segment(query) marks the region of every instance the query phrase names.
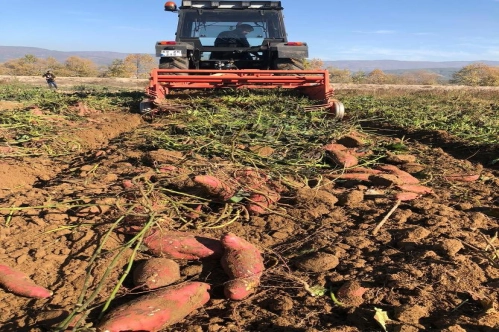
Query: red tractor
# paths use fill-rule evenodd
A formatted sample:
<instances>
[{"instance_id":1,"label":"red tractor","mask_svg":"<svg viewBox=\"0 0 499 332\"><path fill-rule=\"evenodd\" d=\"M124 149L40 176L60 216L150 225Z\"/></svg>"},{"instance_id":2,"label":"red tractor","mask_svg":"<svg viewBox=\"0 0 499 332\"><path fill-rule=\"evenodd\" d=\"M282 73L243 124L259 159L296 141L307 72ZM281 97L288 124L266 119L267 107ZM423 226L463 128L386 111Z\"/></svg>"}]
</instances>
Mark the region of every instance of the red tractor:
<instances>
[{"instance_id":1,"label":"red tractor","mask_svg":"<svg viewBox=\"0 0 499 332\"><path fill-rule=\"evenodd\" d=\"M284 23L282 1L234 1L184 0L179 8L172 0L165 3L165 11L178 13L178 22L175 40L156 42L156 55L159 59L159 68L151 72L150 83L147 89L148 98L141 105L141 112L145 113L154 110L161 110L170 91L181 89L245 88L252 89L285 88L297 89L313 99L322 101L317 107L329 109L335 118L340 119L344 117L344 107L342 103L332 98L333 90L329 82L329 74L327 70L304 70L303 60L308 57L308 43L288 41Z\"/></svg>"}]
</instances>

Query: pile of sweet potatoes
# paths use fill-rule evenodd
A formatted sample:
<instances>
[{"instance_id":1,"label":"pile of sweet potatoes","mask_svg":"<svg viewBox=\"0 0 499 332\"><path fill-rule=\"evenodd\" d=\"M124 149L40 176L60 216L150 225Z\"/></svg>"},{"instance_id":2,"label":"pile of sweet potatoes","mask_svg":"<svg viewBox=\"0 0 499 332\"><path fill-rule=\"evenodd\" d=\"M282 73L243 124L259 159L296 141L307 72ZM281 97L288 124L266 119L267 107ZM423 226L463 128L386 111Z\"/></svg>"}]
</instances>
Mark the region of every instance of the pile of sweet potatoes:
<instances>
[{"instance_id":1,"label":"pile of sweet potatoes","mask_svg":"<svg viewBox=\"0 0 499 332\"><path fill-rule=\"evenodd\" d=\"M240 300L251 294L258 285L264 269L263 259L261 253L254 245L232 233L225 233L220 240L185 232L171 232L155 229L145 238L144 243L151 253L161 258L195 260L207 258L221 258L221 265L231 279L226 285L225 292L227 299ZM160 272L162 263L153 265L146 262L139 266L140 274L144 274L144 264L151 266L152 272L141 278L143 284L147 284L151 287L151 279L155 282L161 278L160 274L169 275L164 279L171 280L172 274L176 277L176 270L174 273L167 271Z\"/></svg>"},{"instance_id":2,"label":"pile of sweet potatoes","mask_svg":"<svg viewBox=\"0 0 499 332\"><path fill-rule=\"evenodd\" d=\"M137 331L156 331L181 320L193 311L204 305L210 298L210 285L202 282L187 282L172 286L166 286L180 280L180 270L174 259L196 260L210 258L219 258L222 267L230 279L224 286L224 293L227 298L233 300L242 300L254 292L259 283L264 270L263 258L260 252L254 245L232 233L226 233L218 240L185 232L165 232L155 229L146 238L144 242L151 252L159 257L138 263L133 272L134 281L135 285L153 291L118 307L105 316L99 327L99 331L104 332Z\"/></svg>"}]
</instances>

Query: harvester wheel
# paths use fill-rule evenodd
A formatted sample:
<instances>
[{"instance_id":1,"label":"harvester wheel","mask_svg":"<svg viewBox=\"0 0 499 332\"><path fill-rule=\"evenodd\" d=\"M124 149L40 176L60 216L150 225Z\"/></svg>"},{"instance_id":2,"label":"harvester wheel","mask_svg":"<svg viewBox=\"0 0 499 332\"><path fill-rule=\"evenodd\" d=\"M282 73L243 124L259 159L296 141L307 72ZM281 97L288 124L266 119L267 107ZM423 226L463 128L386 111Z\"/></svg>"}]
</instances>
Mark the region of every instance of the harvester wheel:
<instances>
[{"instance_id":1,"label":"harvester wheel","mask_svg":"<svg viewBox=\"0 0 499 332\"><path fill-rule=\"evenodd\" d=\"M339 101L335 100L333 100L330 108L331 110L334 114L334 118L338 120L342 120L345 114L345 111L344 104Z\"/></svg>"},{"instance_id":2,"label":"harvester wheel","mask_svg":"<svg viewBox=\"0 0 499 332\"><path fill-rule=\"evenodd\" d=\"M159 63L159 69L189 69L189 62L187 58L180 58L161 57Z\"/></svg>"},{"instance_id":3,"label":"harvester wheel","mask_svg":"<svg viewBox=\"0 0 499 332\"><path fill-rule=\"evenodd\" d=\"M276 69L279 70L305 70L303 62L299 59L295 58L278 58L280 59L276 59Z\"/></svg>"}]
</instances>

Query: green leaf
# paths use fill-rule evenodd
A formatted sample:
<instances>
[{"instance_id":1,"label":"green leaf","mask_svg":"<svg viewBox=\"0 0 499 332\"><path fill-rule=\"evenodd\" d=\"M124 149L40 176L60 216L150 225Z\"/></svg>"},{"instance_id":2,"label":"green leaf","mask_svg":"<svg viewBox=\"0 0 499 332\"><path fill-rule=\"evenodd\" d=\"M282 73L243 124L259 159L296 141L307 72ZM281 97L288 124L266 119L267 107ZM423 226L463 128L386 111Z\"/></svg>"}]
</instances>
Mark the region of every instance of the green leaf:
<instances>
[{"instance_id":1,"label":"green leaf","mask_svg":"<svg viewBox=\"0 0 499 332\"><path fill-rule=\"evenodd\" d=\"M327 290L327 289L319 285L315 285L315 286L310 287L309 291L312 296L323 296L326 294Z\"/></svg>"},{"instance_id":2,"label":"green leaf","mask_svg":"<svg viewBox=\"0 0 499 332\"><path fill-rule=\"evenodd\" d=\"M230 201L234 203L238 203L244 199L244 197L242 196L237 196L237 195L232 197L231 196Z\"/></svg>"}]
</instances>

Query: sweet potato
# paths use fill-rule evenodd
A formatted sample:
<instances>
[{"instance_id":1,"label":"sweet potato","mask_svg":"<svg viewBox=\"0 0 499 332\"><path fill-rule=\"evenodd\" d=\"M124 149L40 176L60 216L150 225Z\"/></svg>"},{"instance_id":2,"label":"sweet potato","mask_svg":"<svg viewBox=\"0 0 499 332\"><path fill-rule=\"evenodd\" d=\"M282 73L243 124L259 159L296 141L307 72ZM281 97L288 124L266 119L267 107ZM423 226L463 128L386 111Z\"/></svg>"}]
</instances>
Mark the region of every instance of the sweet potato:
<instances>
[{"instance_id":1,"label":"sweet potato","mask_svg":"<svg viewBox=\"0 0 499 332\"><path fill-rule=\"evenodd\" d=\"M195 176L194 181L202 186L207 190L209 194L222 198L223 200L227 200L234 196L236 189L232 188L226 183L214 176L206 175L198 175L200 176Z\"/></svg>"},{"instance_id":2,"label":"sweet potato","mask_svg":"<svg viewBox=\"0 0 499 332\"><path fill-rule=\"evenodd\" d=\"M107 315L105 316L103 321L98 328L99 331L104 332L137 331L157 331L182 320L193 311L199 308L209 301L210 297L208 292L210 285L200 282L188 282L179 285L157 290L118 307Z\"/></svg>"},{"instance_id":3,"label":"sweet potato","mask_svg":"<svg viewBox=\"0 0 499 332\"><path fill-rule=\"evenodd\" d=\"M353 149L348 149L348 153L357 158L367 157L368 156L372 155L374 153L373 151L369 149L357 148L351 148Z\"/></svg>"},{"instance_id":4,"label":"sweet potato","mask_svg":"<svg viewBox=\"0 0 499 332\"><path fill-rule=\"evenodd\" d=\"M261 171L253 169L246 169L240 170L235 172L235 180L239 183L252 190L260 190L270 179L270 177Z\"/></svg>"},{"instance_id":5,"label":"sweet potato","mask_svg":"<svg viewBox=\"0 0 499 332\"><path fill-rule=\"evenodd\" d=\"M260 283L261 275L256 275L252 276L243 278L233 279L224 284L224 293L227 298L233 300L242 300L252 293Z\"/></svg>"},{"instance_id":6,"label":"sweet potato","mask_svg":"<svg viewBox=\"0 0 499 332\"><path fill-rule=\"evenodd\" d=\"M352 180L365 181L369 181L369 177L373 174L365 173L344 173L342 174L330 174L326 176L329 178L335 179Z\"/></svg>"},{"instance_id":7,"label":"sweet potato","mask_svg":"<svg viewBox=\"0 0 499 332\"><path fill-rule=\"evenodd\" d=\"M122 185L124 189L128 189L133 187L135 186L133 182L132 181L132 180L127 179L122 181Z\"/></svg>"},{"instance_id":8,"label":"sweet potato","mask_svg":"<svg viewBox=\"0 0 499 332\"><path fill-rule=\"evenodd\" d=\"M372 174L369 176L369 180L373 185L378 186L385 187L389 187L397 185L403 185L405 182L398 176L394 174L388 174L382 173L384 174Z\"/></svg>"},{"instance_id":9,"label":"sweet potato","mask_svg":"<svg viewBox=\"0 0 499 332\"><path fill-rule=\"evenodd\" d=\"M181 259L194 260L204 258L217 258L222 256L224 250L220 241L215 239L196 235L196 234L186 232L162 231L158 229L154 229L144 240L144 244L149 250L153 254L160 257L175 259Z\"/></svg>"},{"instance_id":10,"label":"sweet potato","mask_svg":"<svg viewBox=\"0 0 499 332\"><path fill-rule=\"evenodd\" d=\"M227 233L222 236L221 241L225 249L221 262L223 269L227 273L231 280L225 284L224 291L226 297L233 300L241 300L245 298L253 292L259 284L261 276L264 270L263 258L259 250L252 244L232 233Z\"/></svg>"},{"instance_id":11,"label":"sweet potato","mask_svg":"<svg viewBox=\"0 0 499 332\"><path fill-rule=\"evenodd\" d=\"M348 151L338 146L338 144L330 144L323 147L325 148L327 157L335 164L342 167L346 168L356 166L358 163L358 159Z\"/></svg>"},{"instance_id":12,"label":"sweet potato","mask_svg":"<svg viewBox=\"0 0 499 332\"><path fill-rule=\"evenodd\" d=\"M358 166L360 167L356 167L349 169L345 170L346 173L362 173L375 174L379 174L383 172L380 170L364 167Z\"/></svg>"},{"instance_id":13,"label":"sweet potato","mask_svg":"<svg viewBox=\"0 0 499 332\"><path fill-rule=\"evenodd\" d=\"M180 278L180 266L174 261L167 258L154 258L141 262L140 262L133 272L133 280L135 285L144 287L146 289L154 289L169 285L179 280Z\"/></svg>"},{"instance_id":14,"label":"sweet potato","mask_svg":"<svg viewBox=\"0 0 499 332\"><path fill-rule=\"evenodd\" d=\"M5 265L0 265L0 283L4 288L13 293L19 295L33 298L37 298L42 299L47 298L53 295L53 292L41 286L39 286L33 281L25 274L10 267Z\"/></svg>"},{"instance_id":15,"label":"sweet potato","mask_svg":"<svg viewBox=\"0 0 499 332\"><path fill-rule=\"evenodd\" d=\"M400 178L404 184L418 184L419 180L413 176L411 174L404 171L393 165L382 165L378 166L378 169L393 174Z\"/></svg>"},{"instance_id":16,"label":"sweet potato","mask_svg":"<svg viewBox=\"0 0 499 332\"><path fill-rule=\"evenodd\" d=\"M268 190L266 195L261 194L257 193L252 193L248 198L249 202L247 206L248 211L252 214L257 215L267 212L265 211L274 204L280 199L280 195L273 191Z\"/></svg>"},{"instance_id":17,"label":"sweet potato","mask_svg":"<svg viewBox=\"0 0 499 332\"><path fill-rule=\"evenodd\" d=\"M345 151L349 149L345 146L345 145L337 143L330 143L332 144L328 144L323 147L326 151L334 150L341 151Z\"/></svg>"},{"instance_id":18,"label":"sweet potato","mask_svg":"<svg viewBox=\"0 0 499 332\"><path fill-rule=\"evenodd\" d=\"M421 185L414 185L408 184L404 184L397 187L403 191L416 193L423 194L429 194L433 193L433 190L431 188Z\"/></svg>"},{"instance_id":19,"label":"sweet potato","mask_svg":"<svg viewBox=\"0 0 499 332\"><path fill-rule=\"evenodd\" d=\"M466 174L453 174L451 175L445 176L445 178L447 181L456 182L473 182L477 181L480 177L480 175L478 174L474 174L470 175Z\"/></svg>"}]
</instances>

